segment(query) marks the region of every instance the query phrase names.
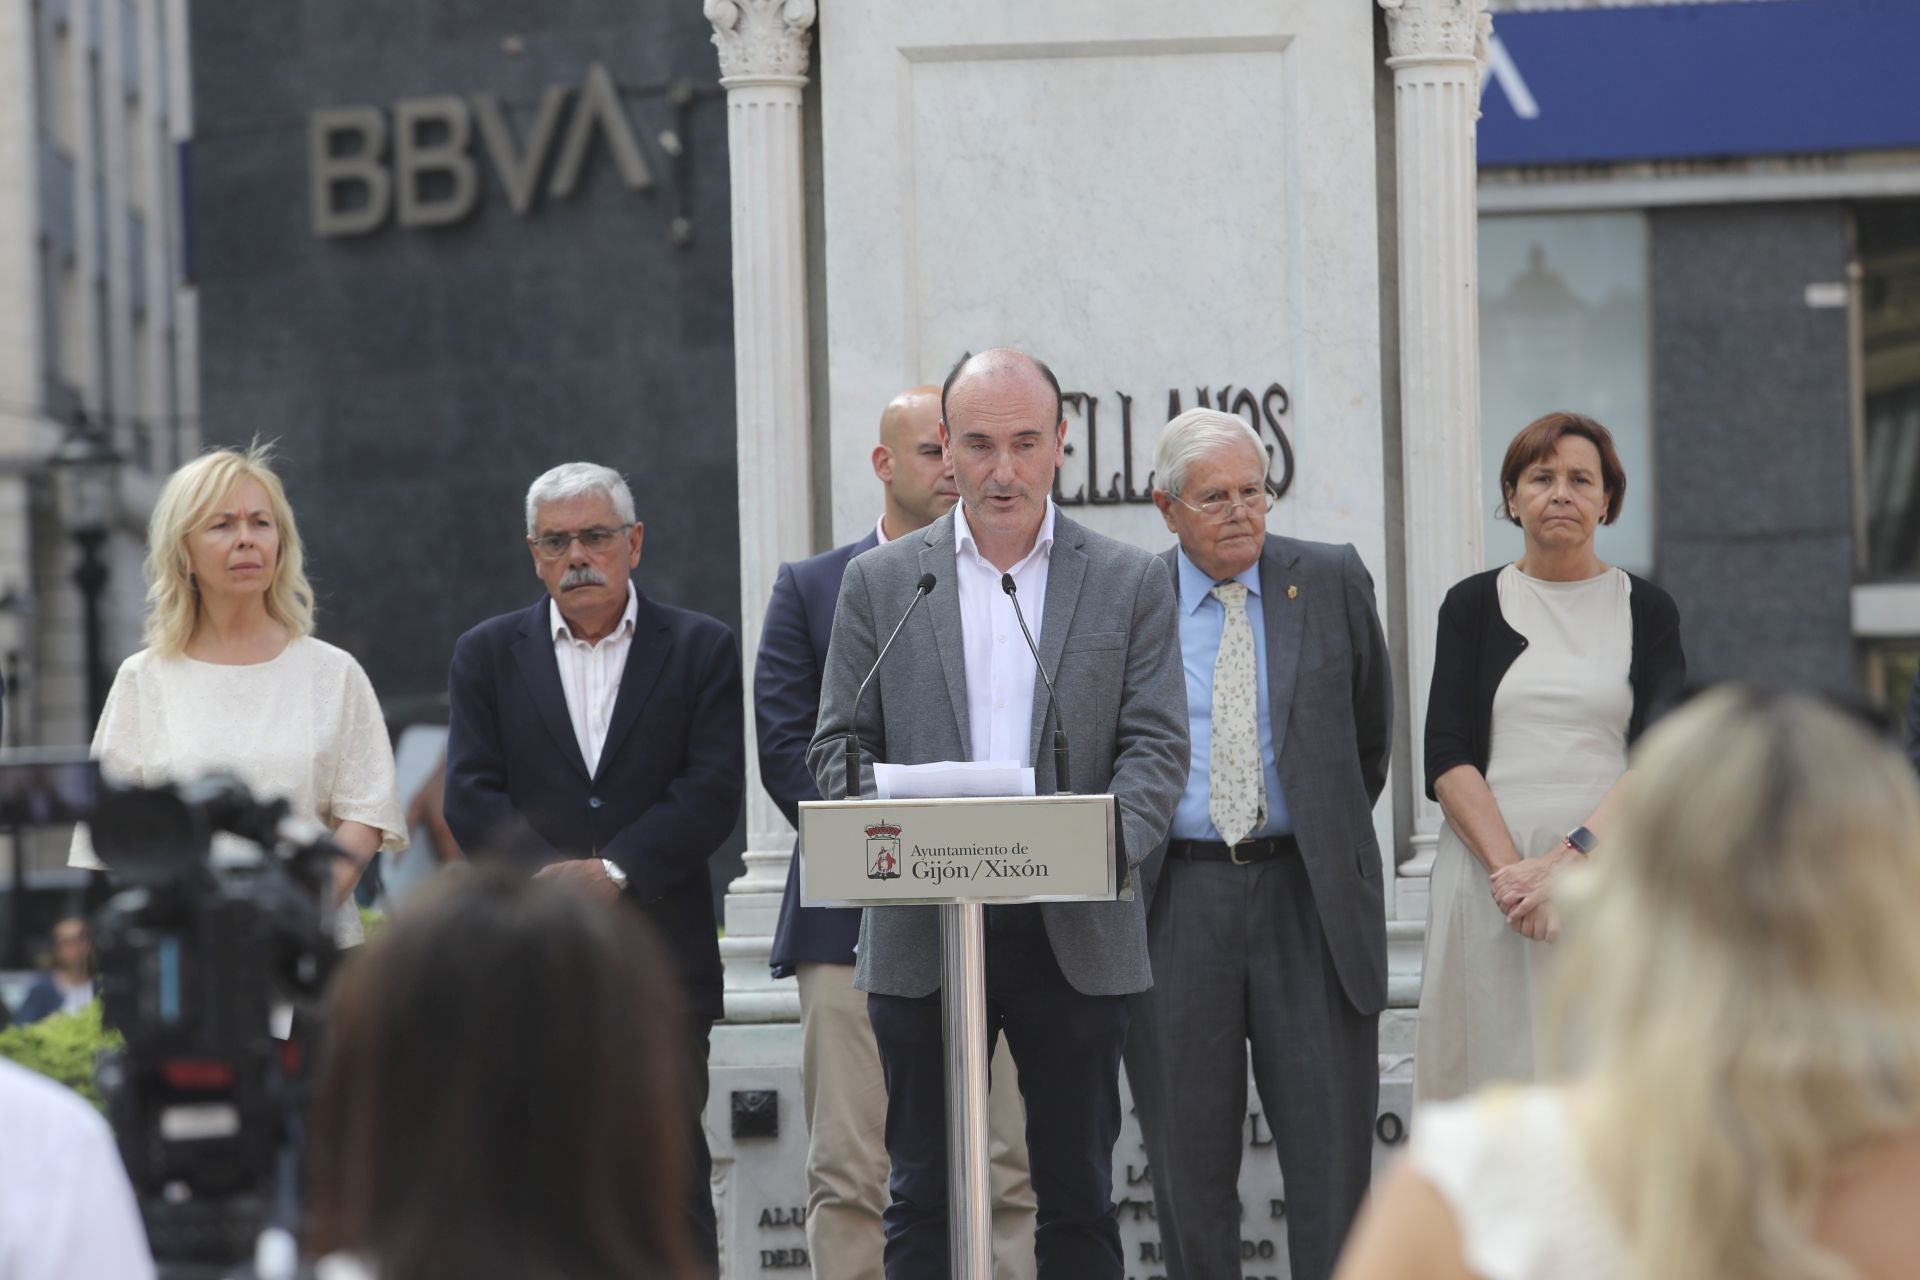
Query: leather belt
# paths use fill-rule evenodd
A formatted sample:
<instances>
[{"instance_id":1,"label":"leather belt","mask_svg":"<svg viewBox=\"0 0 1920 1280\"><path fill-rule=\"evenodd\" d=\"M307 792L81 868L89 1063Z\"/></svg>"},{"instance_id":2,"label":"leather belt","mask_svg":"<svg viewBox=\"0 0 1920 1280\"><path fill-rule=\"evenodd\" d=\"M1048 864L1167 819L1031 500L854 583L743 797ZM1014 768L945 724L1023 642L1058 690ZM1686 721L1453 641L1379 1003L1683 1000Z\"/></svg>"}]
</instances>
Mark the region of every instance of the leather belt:
<instances>
[{"instance_id":1,"label":"leather belt","mask_svg":"<svg viewBox=\"0 0 1920 1280\"><path fill-rule=\"evenodd\" d=\"M1168 847L1168 857L1194 861L1227 861L1240 865L1299 855L1299 846L1294 835L1285 834L1245 840L1233 847L1219 841L1171 840Z\"/></svg>"}]
</instances>

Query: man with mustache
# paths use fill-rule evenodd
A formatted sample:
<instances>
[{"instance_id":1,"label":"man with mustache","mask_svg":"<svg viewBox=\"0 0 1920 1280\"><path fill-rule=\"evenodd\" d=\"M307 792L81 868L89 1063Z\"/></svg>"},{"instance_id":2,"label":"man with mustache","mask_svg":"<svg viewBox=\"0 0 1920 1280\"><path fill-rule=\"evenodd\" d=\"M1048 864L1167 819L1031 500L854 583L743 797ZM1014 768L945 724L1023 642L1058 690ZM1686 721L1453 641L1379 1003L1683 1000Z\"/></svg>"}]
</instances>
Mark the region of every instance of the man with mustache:
<instances>
[{"instance_id":1,"label":"man with mustache","mask_svg":"<svg viewBox=\"0 0 1920 1280\"><path fill-rule=\"evenodd\" d=\"M444 806L448 827L473 858L500 856L647 916L677 962L688 1021L684 1029L687 1165L682 1201L705 1273L717 1271L716 1225L709 1185L709 1156L701 1121L707 1093L707 1056L710 1025L722 1015L722 978L707 862L738 821L744 786L744 723L739 648L732 631L714 618L651 601L628 578L640 561L644 530L623 477L604 466L574 462L550 469L533 483L526 498L527 543L535 571L548 593L534 606L488 620L461 637L453 653ZM503 1034L541 1036L541 1028L503 1028Z\"/></svg>"},{"instance_id":2,"label":"man with mustache","mask_svg":"<svg viewBox=\"0 0 1920 1280\"><path fill-rule=\"evenodd\" d=\"M887 1097L864 994L853 983L859 908L801 908L797 852L790 869L770 959L774 977L797 975L801 1002L803 1095L809 1137L806 1235L815 1274L837 1280L880 1280L888 1161L883 1139ZM959 494L940 440L940 387L923 385L895 396L883 414L871 464L885 491L883 513L873 529L856 541L780 568L768 607L755 668L755 707L762 783L790 821L798 824L798 803L821 796L807 765L807 750L817 722L822 677L842 578L851 559L925 527L950 510ZM1024 1131L1025 1113L1004 1045L994 1058L989 1120L996 1280L1032 1280L1034 1207Z\"/></svg>"},{"instance_id":3,"label":"man with mustache","mask_svg":"<svg viewBox=\"0 0 1920 1280\"><path fill-rule=\"evenodd\" d=\"M847 568L836 610L809 764L823 795L843 795L845 737L854 729L873 759L903 764L973 760L1033 763L1037 792L1113 793L1122 852L1134 863L1160 844L1187 773L1187 728L1172 588L1165 565L1147 553L1090 531L1057 511L1050 497L1066 431L1058 383L1044 363L1003 347L961 360L942 393L942 436L961 501L933 524L857 558ZM1029 1161L1037 1202L1035 1245L1039 1280L1119 1280L1125 1271L1110 1181L1121 1116L1118 1074L1128 1015L1125 997L1150 985L1144 913L1136 896L1110 901L996 905L985 909L986 1032L1007 1038L1026 1105ZM892 906L863 913L855 984L865 991L888 1093L885 1133L891 1168L885 1256L887 1280L930 1280L948 1275L948 1175L939 921L933 906ZM926 573L935 584L856 706L857 691L889 631ZM1001 583L1015 582L1020 606L1060 697L1053 710ZM1072 742L1071 778L1056 779L1050 743L1057 718Z\"/></svg>"}]
</instances>

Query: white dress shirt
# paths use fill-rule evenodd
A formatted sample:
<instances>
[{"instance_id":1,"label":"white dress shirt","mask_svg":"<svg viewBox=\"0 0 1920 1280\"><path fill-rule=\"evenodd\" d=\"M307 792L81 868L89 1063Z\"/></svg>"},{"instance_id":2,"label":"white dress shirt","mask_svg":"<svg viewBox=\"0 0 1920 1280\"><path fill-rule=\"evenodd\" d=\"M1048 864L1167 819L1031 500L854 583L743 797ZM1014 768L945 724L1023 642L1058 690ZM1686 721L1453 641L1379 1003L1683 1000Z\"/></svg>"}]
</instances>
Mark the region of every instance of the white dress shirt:
<instances>
[{"instance_id":1,"label":"white dress shirt","mask_svg":"<svg viewBox=\"0 0 1920 1280\"><path fill-rule=\"evenodd\" d=\"M1002 571L980 554L961 504L954 505L957 589L959 598L972 758L976 761L1014 761L1031 765L1031 719L1036 675L1034 659L1021 635L1013 604L1001 588ZM1049 496L1034 548L1011 569L1023 614L1037 647L1040 643L1049 565L1055 530L1055 508Z\"/></svg>"},{"instance_id":2,"label":"white dress shirt","mask_svg":"<svg viewBox=\"0 0 1920 1280\"><path fill-rule=\"evenodd\" d=\"M630 583L621 620L611 634L594 644L574 637L556 603L550 600L550 623L561 686L578 746L590 775L595 774L608 732L637 621L637 594Z\"/></svg>"},{"instance_id":3,"label":"white dress shirt","mask_svg":"<svg viewBox=\"0 0 1920 1280\"><path fill-rule=\"evenodd\" d=\"M136 1204L113 1134L104 1120L81 1098L53 1082L5 1060L0 1062L0 1200L0 1276L8 1280L148 1280L156 1274Z\"/></svg>"}]
</instances>

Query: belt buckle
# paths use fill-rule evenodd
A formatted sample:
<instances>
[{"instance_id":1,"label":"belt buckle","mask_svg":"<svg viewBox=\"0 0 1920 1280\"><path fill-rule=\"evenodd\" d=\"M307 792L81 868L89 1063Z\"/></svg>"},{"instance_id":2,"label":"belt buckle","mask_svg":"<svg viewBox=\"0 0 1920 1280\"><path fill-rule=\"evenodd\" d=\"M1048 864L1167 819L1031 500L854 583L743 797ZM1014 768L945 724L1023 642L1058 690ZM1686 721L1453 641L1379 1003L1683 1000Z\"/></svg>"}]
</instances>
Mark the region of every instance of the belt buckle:
<instances>
[{"instance_id":1,"label":"belt buckle","mask_svg":"<svg viewBox=\"0 0 1920 1280\"><path fill-rule=\"evenodd\" d=\"M1238 844L1228 844L1229 859L1232 864L1241 866L1250 865L1250 860L1241 858L1238 853Z\"/></svg>"}]
</instances>

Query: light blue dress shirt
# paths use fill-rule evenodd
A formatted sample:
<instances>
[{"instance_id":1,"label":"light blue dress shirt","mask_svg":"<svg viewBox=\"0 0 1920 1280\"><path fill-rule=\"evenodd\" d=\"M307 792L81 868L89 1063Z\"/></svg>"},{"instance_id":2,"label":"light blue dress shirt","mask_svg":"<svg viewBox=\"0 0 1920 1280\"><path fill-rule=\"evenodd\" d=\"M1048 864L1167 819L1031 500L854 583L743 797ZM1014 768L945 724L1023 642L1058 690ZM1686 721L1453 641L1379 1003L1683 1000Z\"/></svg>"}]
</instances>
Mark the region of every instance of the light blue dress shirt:
<instances>
[{"instance_id":1,"label":"light blue dress shirt","mask_svg":"<svg viewBox=\"0 0 1920 1280\"><path fill-rule=\"evenodd\" d=\"M1191 747L1189 778L1172 818L1169 835L1175 839L1218 841L1222 838L1210 819L1208 802L1211 737L1212 682L1225 623L1225 605L1210 594L1214 583L1189 560L1183 549L1176 552L1179 577L1179 631L1188 701ZM1272 731L1263 605L1257 562L1234 579L1248 587L1245 607L1252 630L1258 685L1257 721L1267 799L1268 821L1251 834L1255 837L1292 833L1292 824L1277 770L1277 753Z\"/></svg>"}]
</instances>

